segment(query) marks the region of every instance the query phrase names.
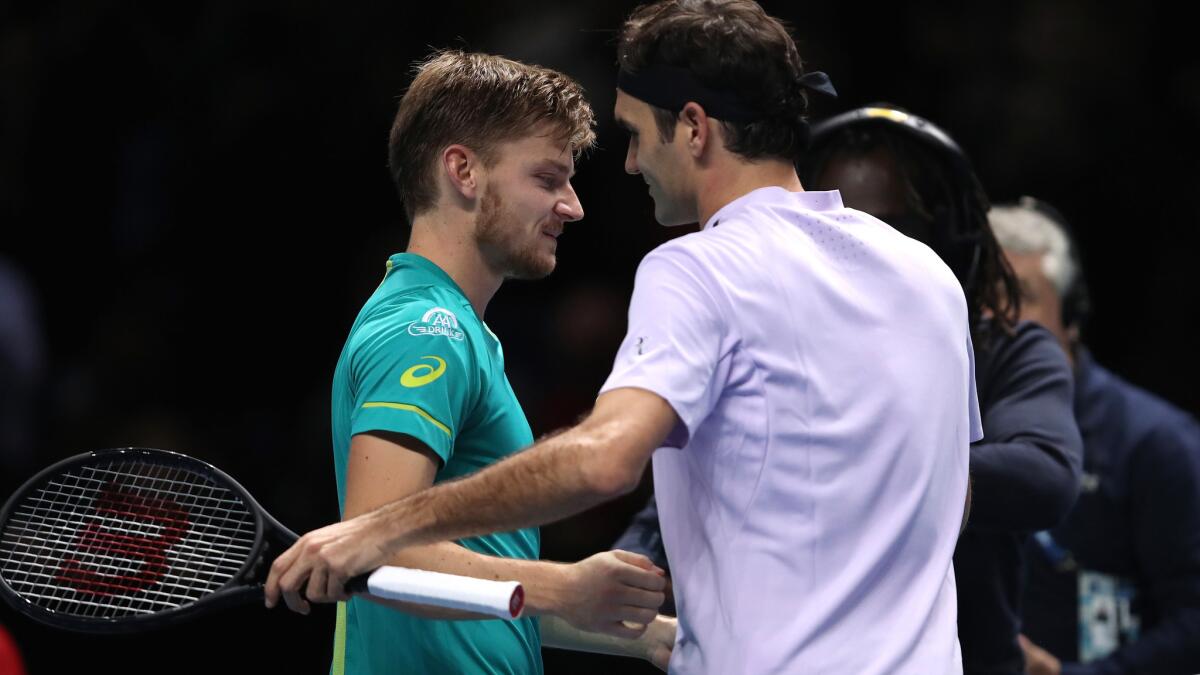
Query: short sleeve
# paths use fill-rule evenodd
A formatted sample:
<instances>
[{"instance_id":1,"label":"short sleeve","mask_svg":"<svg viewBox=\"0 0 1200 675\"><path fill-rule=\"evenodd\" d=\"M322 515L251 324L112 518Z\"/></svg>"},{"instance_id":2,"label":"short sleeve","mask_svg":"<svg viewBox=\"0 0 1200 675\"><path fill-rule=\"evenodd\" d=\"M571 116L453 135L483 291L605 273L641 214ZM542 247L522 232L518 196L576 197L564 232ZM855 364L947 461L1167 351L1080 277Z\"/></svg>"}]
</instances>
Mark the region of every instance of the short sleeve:
<instances>
[{"instance_id":1,"label":"short sleeve","mask_svg":"<svg viewBox=\"0 0 1200 675\"><path fill-rule=\"evenodd\" d=\"M353 411L351 415L351 435L372 431L386 431L410 435L428 445L445 463L451 456L455 439L470 411L477 392L474 357L469 343L470 337L462 329L453 311L425 302L409 304L380 314L365 322L353 336L352 373Z\"/></svg>"},{"instance_id":2,"label":"short sleeve","mask_svg":"<svg viewBox=\"0 0 1200 675\"><path fill-rule=\"evenodd\" d=\"M966 333L966 352L968 357L969 371L969 380L968 384L969 394L968 410L969 414L969 442L974 443L981 440L984 436L976 383L976 371L973 344L969 329Z\"/></svg>"},{"instance_id":3,"label":"short sleeve","mask_svg":"<svg viewBox=\"0 0 1200 675\"><path fill-rule=\"evenodd\" d=\"M705 268L685 250L678 247L662 247L647 255L639 267L630 306L628 331L617 354L612 371L600 392L627 387L640 388L655 393L670 404L683 424L669 435L665 444L681 448L712 410L720 396L720 388L713 385L726 330L717 305L702 276Z\"/></svg>"}]
</instances>

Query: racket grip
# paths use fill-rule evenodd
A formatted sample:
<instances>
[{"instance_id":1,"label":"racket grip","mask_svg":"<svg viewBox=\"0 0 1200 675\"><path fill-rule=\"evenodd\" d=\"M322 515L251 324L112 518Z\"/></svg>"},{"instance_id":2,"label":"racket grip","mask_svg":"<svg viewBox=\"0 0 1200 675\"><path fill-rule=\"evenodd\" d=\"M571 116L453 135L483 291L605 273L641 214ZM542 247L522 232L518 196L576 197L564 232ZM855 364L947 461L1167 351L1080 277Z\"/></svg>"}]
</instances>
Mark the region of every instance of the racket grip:
<instances>
[{"instance_id":1,"label":"racket grip","mask_svg":"<svg viewBox=\"0 0 1200 675\"><path fill-rule=\"evenodd\" d=\"M524 589L517 581L494 581L443 573L392 566L383 566L373 572L352 578L346 585L347 593L366 593L381 598L460 610L512 620L520 617L524 606Z\"/></svg>"}]
</instances>

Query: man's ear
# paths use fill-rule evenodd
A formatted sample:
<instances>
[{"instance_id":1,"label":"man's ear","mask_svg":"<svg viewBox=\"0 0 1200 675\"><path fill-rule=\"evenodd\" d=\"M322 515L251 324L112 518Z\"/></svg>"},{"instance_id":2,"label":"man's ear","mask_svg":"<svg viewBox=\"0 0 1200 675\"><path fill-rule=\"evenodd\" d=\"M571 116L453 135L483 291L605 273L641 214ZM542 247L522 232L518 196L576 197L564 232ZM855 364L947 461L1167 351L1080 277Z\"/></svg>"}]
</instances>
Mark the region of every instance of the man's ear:
<instances>
[{"instance_id":1,"label":"man's ear","mask_svg":"<svg viewBox=\"0 0 1200 675\"><path fill-rule=\"evenodd\" d=\"M716 124L717 120L710 118L700 105L694 102L689 102L683 107L677 118L677 123L683 127L682 132L686 134L686 144L692 156L698 158L702 156L710 143L714 141L716 136L714 127L710 125L710 121Z\"/></svg>"},{"instance_id":2,"label":"man's ear","mask_svg":"<svg viewBox=\"0 0 1200 675\"><path fill-rule=\"evenodd\" d=\"M461 198L473 201L478 197L480 186L482 164L478 154L465 146L457 144L453 144L444 149L440 157L440 165L453 191Z\"/></svg>"}]
</instances>

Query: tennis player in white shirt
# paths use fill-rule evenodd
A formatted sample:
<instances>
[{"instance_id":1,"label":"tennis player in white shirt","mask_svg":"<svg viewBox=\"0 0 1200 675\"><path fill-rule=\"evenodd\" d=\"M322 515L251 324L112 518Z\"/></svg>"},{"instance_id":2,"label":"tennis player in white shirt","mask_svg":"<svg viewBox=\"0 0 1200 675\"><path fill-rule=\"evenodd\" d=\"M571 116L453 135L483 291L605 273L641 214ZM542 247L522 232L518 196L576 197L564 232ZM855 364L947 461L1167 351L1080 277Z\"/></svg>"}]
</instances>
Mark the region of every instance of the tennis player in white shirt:
<instances>
[{"instance_id":1,"label":"tennis player in white shirt","mask_svg":"<svg viewBox=\"0 0 1200 675\"><path fill-rule=\"evenodd\" d=\"M553 522L625 493L635 488L651 456L663 532L680 622L670 672L721 675L779 673L961 673L952 554L964 515L969 443L981 437L965 301L955 276L930 249L869 215L843 207L838 192L805 193L792 164L805 144L807 93L833 91L823 73L804 74L793 40L782 25L750 0L664 0L635 10L621 32L616 120L631 134L625 169L645 179L662 225L703 224L702 230L670 241L648 254L638 269L626 336L593 411L581 424L460 481L442 484L351 520L314 531L277 559L266 587L268 605L282 597L294 609L345 598L344 581L376 566L405 546ZM616 622L607 632L634 637L644 626Z\"/></svg>"}]
</instances>

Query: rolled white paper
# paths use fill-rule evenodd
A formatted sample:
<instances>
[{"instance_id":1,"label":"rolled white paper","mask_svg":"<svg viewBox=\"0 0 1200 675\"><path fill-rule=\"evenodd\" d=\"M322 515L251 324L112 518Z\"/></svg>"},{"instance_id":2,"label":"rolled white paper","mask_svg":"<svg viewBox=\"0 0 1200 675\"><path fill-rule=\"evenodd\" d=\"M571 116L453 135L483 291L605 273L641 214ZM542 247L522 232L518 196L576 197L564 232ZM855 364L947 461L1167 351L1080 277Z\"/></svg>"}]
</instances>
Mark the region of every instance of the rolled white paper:
<instances>
[{"instance_id":1,"label":"rolled white paper","mask_svg":"<svg viewBox=\"0 0 1200 675\"><path fill-rule=\"evenodd\" d=\"M516 581L494 581L443 573L392 566L384 566L372 573L367 580L368 592L372 595L382 598L461 610L508 619L515 619L520 616L524 605L524 593L521 584Z\"/></svg>"}]
</instances>

